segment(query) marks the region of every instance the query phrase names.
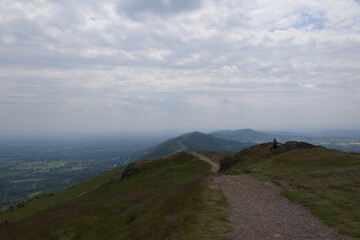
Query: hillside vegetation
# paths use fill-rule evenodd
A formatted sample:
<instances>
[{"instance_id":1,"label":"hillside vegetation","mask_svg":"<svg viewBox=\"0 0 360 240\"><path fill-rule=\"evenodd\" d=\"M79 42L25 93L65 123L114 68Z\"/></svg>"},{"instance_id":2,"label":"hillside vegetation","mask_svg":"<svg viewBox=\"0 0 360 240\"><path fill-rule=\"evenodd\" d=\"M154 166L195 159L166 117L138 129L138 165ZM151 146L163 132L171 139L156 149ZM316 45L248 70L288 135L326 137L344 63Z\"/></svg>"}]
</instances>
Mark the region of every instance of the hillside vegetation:
<instances>
[{"instance_id":1,"label":"hillside vegetation","mask_svg":"<svg viewBox=\"0 0 360 240\"><path fill-rule=\"evenodd\" d=\"M261 180L273 181L283 188L283 194L290 199L298 202L311 210L311 211L328 225L335 228L341 233L360 238L360 210L359 206L360 200L360 154L343 152L324 148L305 143L297 142L288 142L277 149L271 150L272 143L261 144L251 147L222 160L223 170L223 174L240 174L247 173Z\"/></svg>"},{"instance_id":2,"label":"hillside vegetation","mask_svg":"<svg viewBox=\"0 0 360 240\"><path fill-rule=\"evenodd\" d=\"M149 149L145 150L144 158L152 157L156 157L167 156L175 153L184 151L188 152L199 151L219 151L236 152L241 150L254 144L252 144L218 138L210 135L199 132L191 132L169 140L162 143Z\"/></svg>"},{"instance_id":3,"label":"hillside vegetation","mask_svg":"<svg viewBox=\"0 0 360 240\"><path fill-rule=\"evenodd\" d=\"M206 187L204 182L211 166L187 153L179 153L166 158L149 159L132 164L125 168L118 168L76 184L64 190L35 199L31 199L0 215L0 222L8 221L8 224L0 226L0 239L141 239L204 239L221 237L222 232L227 231L226 218L226 201L220 193ZM213 225L217 225L216 230L208 228Z\"/></svg>"}]
</instances>

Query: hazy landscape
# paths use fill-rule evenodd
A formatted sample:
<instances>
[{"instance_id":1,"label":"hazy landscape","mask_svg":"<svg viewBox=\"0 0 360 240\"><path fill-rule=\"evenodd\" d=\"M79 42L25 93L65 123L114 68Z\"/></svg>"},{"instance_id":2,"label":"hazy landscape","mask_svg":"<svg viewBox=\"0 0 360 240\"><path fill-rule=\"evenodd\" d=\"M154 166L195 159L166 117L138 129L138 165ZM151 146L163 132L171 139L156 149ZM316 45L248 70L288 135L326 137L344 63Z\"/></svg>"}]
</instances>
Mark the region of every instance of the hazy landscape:
<instances>
[{"instance_id":1,"label":"hazy landscape","mask_svg":"<svg viewBox=\"0 0 360 240\"><path fill-rule=\"evenodd\" d=\"M113 239L224 239L232 231L239 231L228 219L232 217L231 195L235 192L230 189L230 196L223 188L239 183L224 183L217 181L218 187L209 187L209 183L221 177L247 174L258 180L275 183L283 196L304 206L327 225L335 229L340 233L356 238L360 237L358 204L359 194L360 153L347 153L302 142L291 141L274 148L272 142L258 144L235 153L201 149L199 156L208 156L213 163L220 165L220 172L209 175L210 165L190 153L180 152L161 158L149 158L121 167L110 166L107 158L99 159L100 166L95 170L102 171L108 167L113 169L69 186L59 191L34 194L25 200L2 210L0 218L3 222L0 228L1 239L59 239L65 237L72 239L102 238ZM304 231L300 234L293 231L291 225L281 224L281 231L261 226L261 231L257 230L256 223L248 222L250 229L231 236L251 235L258 239L260 234L266 236L274 231L299 239L308 236L313 236L311 232ZM56 180L78 181L95 173L93 167L85 165L82 171L76 172L78 179L70 179L66 173L71 163L66 167L62 167L62 171L55 168ZM330 228L321 227L317 234L322 239L344 239ZM204 134L197 132L179 136L177 140L192 139L191 134L197 139ZM170 146L167 142L174 143L172 139L156 146L165 146L174 151L178 145ZM41 175L44 170L30 169L35 173L43 177L46 183L47 174ZM264 219L273 222L279 221L275 217ZM21 186L13 191L23 192L29 189L21 189ZM291 213L289 220L297 222ZM300 228L304 222L294 224ZM41 180L32 180L28 182L37 183ZM243 196L247 196L247 192L239 192ZM196 146L192 140L193 148L193 152ZM262 211L268 211L266 205ZM236 206L243 203L236 201ZM304 228L310 229L305 223ZM9 186L8 194L12 192ZM240 220L247 217L243 215ZM54 185L59 188L64 186Z\"/></svg>"},{"instance_id":2,"label":"hazy landscape","mask_svg":"<svg viewBox=\"0 0 360 240\"><path fill-rule=\"evenodd\" d=\"M238 240L287 239L341 240L360 239L360 0L275 0L125 0L83 1L0 0L0 240L7 240L136 240Z\"/></svg>"},{"instance_id":3,"label":"hazy landscape","mask_svg":"<svg viewBox=\"0 0 360 240\"><path fill-rule=\"evenodd\" d=\"M3 208L29 197L33 197L42 192L50 192L64 188L95 175L138 160L151 157L164 157L178 152L211 151L236 152L256 144L272 141L275 137L279 142L294 141L305 141L313 144L344 151L360 153L360 132L340 130L303 136L299 133L291 133L261 132L250 129L243 129L234 131L227 130L208 133L192 132L168 139L173 134L146 136L127 136L123 134L76 134L33 136L15 136L4 138L0 141L0 186L2 190L0 194L0 207Z\"/></svg>"},{"instance_id":4,"label":"hazy landscape","mask_svg":"<svg viewBox=\"0 0 360 240\"><path fill-rule=\"evenodd\" d=\"M66 135L21 136L2 138L0 141L0 207L2 208L6 206L43 192L47 192L61 189L102 172L118 167L140 158L143 149L147 148L166 139L166 136L158 136L154 137L146 136L139 137L133 136L124 137L123 135L109 134L64 134Z\"/></svg>"}]
</instances>

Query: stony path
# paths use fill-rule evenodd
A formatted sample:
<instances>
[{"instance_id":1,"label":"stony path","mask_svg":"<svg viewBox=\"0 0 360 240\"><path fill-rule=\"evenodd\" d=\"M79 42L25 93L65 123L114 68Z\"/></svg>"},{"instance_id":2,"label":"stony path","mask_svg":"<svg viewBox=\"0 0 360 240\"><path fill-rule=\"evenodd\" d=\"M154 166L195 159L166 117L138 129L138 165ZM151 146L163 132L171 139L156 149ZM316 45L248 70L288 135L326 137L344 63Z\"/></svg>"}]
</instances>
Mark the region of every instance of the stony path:
<instances>
[{"instance_id":1,"label":"stony path","mask_svg":"<svg viewBox=\"0 0 360 240\"><path fill-rule=\"evenodd\" d=\"M292 202L281 196L279 188L273 184L258 181L246 175L225 175L214 177L210 186L222 190L229 202L230 208L230 219L233 230L229 235L229 239L235 240L280 239L293 239L299 240L312 239L317 240L348 239L340 235L334 230L326 226L319 220L313 216L310 212L299 205Z\"/></svg>"},{"instance_id":2,"label":"stony path","mask_svg":"<svg viewBox=\"0 0 360 240\"><path fill-rule=\"evenodd\" d=\"M196 157L202 160L207 162L212 166L211 171L214 172L218 172L220 168L218 164L214 162L207 157L201 154L195 152L191 153Z\"/></svg>"}]
</instances>

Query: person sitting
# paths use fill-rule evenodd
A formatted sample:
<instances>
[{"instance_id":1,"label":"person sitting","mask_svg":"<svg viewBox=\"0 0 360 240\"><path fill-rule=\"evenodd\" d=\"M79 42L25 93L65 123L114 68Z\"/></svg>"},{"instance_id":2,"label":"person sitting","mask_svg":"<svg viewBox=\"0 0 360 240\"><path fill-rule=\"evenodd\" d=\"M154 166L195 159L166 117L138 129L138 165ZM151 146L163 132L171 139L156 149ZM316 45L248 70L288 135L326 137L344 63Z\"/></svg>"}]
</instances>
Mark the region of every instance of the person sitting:
<instances>
[{"instance_id":1,"label":"person sitting","mask_svg":"<svg viewBox=\"0 0 360 240\"><path fill-rule=\"evenodd\" d=\"M274 138L272 147L270 148L273 149L277 149L279 146L278 147L278 143L276 139L277 138Z\"/></svg>"}]
</instances>

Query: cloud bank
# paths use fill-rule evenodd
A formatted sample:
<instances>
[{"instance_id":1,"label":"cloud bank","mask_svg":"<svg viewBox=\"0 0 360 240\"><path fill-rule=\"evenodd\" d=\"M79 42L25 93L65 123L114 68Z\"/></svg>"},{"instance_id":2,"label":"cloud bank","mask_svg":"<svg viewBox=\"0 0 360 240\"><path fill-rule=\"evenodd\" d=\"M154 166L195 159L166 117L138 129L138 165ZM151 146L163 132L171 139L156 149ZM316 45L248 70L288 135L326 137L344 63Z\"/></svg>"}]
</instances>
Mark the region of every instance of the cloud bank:
<instances>
[{"instance_id":1,"label":"cloud bank","mask_svg":"<svg viewBox=\"0 0 360 240\"><path fill-rule=\"evenodd\" d=\"M272 1L263 0L191 1L170 0L44 1L39 0L19 1L2 0L0 4L0 131L75 131L108 130L211 129L297 125L330 126L354 126L360 124L360 2L347 0L292 1L288 0Z\"/></svg>"}]
</instances>

